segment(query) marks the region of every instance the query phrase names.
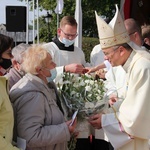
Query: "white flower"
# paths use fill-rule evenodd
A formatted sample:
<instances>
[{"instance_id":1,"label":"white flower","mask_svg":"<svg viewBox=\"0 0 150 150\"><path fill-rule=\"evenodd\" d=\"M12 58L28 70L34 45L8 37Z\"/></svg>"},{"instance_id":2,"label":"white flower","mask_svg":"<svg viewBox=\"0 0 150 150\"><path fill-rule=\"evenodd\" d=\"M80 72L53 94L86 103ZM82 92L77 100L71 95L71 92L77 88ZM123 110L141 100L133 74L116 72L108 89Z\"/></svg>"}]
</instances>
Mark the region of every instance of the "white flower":
<instances>
[{"instance_id":1,"label":"white flower","mask_svg":"<svg viewBox=\"0 0 150 150\"><path fill-rule=\"evenodd\" d=\"M67 80L68 81L64 81L63 84L71 84L71 82Z\"/></svg>"},{"instance_id":2,"label":"white flower","mask_svg":"<svg viewBox=\"0 0 150 150\"><path fill-rule=\"evenodd\" d=\"M91 87L90 86L86 86L85 89L86 91L90 91L91 89Z\"/></svg>"},{"instance_id":3,"label":"white flower","mask_svg":"<svg viewBox=\"0 0 150 150\"><path fill-rule=\"evenodd\" d=\"M84 81L86 82L84 83L89 84L90 82L90 80L88 79Z\"/></svg>"},{"instance_id":4,"label":"white flower","mask_svg":"<svg viewBox=\"0 0 150 150\"><path fill-rule=\"evenodd\" d=\"M79 86L84 86L85 85L84 81L81 81L79 84Z\"/></svg>"},{"instance_id":5,"label":"white flower","mask_svg":"<svg viewBox=\"0 0 150 150\"><path fill-rule=\"evenodd\" d=\"M79 88L79 84L77 83L76 82L73 86L77 88L78 86Z\"/></svg>"},{"instance_id":6,"label":"white flower","mask_svg":"<svg viewBox=\"0 0 150 150\"><path fill-rule=\"evenodd\" d=\"M104 97L105 89L103 80L94 80L94 77L88 74L83 75L79 76L73 74L73 75L69 73L64 73L63 80L63 85L59 87L60 92L62 93L66 100L62 101L64 103L65 101L65 105L69 108L69 112L71 108L73 111L78 109L79 110L78 115L81 115L83 118L83 116L92 114L95 110L95 106L98 106L98 109L101 109L101 107L99 107L99 105L103 107L102 108L104 107L103 104L106 103L103 98ZM66 102L67 100L67 104Z\"/></svg>"},{"instance_id":7,"label":"white flower","mask_svg":"<svg viewBox=\"0 0 150 150\"><path fill-rule=\"evenodd\" d=\"M85 75L87 78L91 78L91 76L87 73L85 73Z\"/></svg>"},{"instance_id":8,"label":"white flower","mask_svg":"<svg viewBox=\"0 0 150 150\"><path fill-rule=\"evenodd\" d=\"M97 99L98 101L102 99L101 98L100 96L97 96Z\"/></svg>"},{"instance_id":9,"label":"white flower","mask_svg":"<svg viewBox=\"0 0 150 150\"><path fill-rule=\"evenodd\" d=\"M90 84L93 85L94 85L94 81L92 80L90 80Z\"/></svg>"},{"instance_id":10,"label":"white flower","mask_svg":"<svg viewBox=\"0 0 150 150\"><path fill-rule=\"evenodd\" d=\"M73 95L77 93L75 91L71 91L70 95L72 96Z\"/></svg>"}]
</instances>

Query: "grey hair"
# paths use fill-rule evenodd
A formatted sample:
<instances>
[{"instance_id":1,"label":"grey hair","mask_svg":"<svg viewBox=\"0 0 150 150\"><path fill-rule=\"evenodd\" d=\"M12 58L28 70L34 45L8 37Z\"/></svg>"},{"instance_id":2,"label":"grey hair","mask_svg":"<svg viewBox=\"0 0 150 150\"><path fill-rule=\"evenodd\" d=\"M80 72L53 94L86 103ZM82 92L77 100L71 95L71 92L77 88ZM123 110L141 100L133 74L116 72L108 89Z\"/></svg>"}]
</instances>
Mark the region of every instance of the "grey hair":
<instances>
[{"instance_id":1,"label":"grey hair","mask_svg":"<svg viewBox=\"0 0 150 150\"><path fill-rule=\"evenodd\" d=\"M16 46L12 49L12 54L14 58L12 59L14 59L18 62L21 63L22 61L22 54L31 46L28 44L22 43Z\"/></svg>"}]
</instances>

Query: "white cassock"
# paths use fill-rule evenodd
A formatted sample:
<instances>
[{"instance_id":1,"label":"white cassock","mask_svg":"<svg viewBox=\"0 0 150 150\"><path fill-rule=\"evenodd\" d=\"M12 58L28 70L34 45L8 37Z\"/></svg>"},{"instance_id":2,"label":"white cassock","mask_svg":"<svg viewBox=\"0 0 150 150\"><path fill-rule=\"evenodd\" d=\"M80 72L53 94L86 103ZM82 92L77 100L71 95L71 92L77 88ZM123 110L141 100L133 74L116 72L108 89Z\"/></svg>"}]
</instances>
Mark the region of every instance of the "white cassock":
<instances>
[{"instance_id":1,"label":"white cassock","mask_svg":"<svg viewBox=\"0 0 150 150\"><path fill-rule=\"evenodd\" d=\"M150 59L144 57L134 51L133 51L123 67L125 71L127 74L126 81L125 85L127 90L125 98L117 112L102 115L102 127L111 143L112 143L113 147L118 150L149 150L148 145L148 140L150 137ZM131 135L134 139L128 140L128 142L125 141L131 137L127 135ZM119 121L120 123L117 122Z\"/></svg>"}]
</instances>

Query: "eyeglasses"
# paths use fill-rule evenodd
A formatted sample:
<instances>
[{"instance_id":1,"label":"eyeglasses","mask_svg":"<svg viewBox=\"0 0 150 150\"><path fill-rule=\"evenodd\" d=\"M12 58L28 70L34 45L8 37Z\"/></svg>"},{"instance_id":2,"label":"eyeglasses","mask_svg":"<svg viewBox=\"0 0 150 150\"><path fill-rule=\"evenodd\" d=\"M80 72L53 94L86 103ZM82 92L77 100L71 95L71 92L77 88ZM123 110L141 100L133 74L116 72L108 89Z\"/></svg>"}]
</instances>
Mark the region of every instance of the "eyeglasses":
<instances>
[{"instance_id":1,"label":"eyeglasses","mask_svg":"<svg viewBox=\"0 0 150 150\"><path fill-rule=\"evenodd\" d=\"M108 52L104 52L105 57L106 56L111 56L109 55L113 52L114 52L113 56L117 50L120 46L118 46L118 47L107 53Z\"/></svg>"},{"instance_id":2,"label":"eyeglasses","mask_svg":"<svg viewBox=\"0 0 150 150\"><path fill-rule=\"evenodd\" d=\"M129 36L134 34L134 33L138 31L133 31L135 32L129 33Z\"/></svg>"},{"instance_id":3,"label":"eyeglasses","mask_svg":"<svg viewBox=\"0 0 150 150\"><path fill-rule=\"evenodd\" d=\"M64 34L65 36L69 38L69 37L74 38L78 36L78 33L74 34L69 34L65 33L61 28L61 30Z\"/></svg>"}]
</instances>

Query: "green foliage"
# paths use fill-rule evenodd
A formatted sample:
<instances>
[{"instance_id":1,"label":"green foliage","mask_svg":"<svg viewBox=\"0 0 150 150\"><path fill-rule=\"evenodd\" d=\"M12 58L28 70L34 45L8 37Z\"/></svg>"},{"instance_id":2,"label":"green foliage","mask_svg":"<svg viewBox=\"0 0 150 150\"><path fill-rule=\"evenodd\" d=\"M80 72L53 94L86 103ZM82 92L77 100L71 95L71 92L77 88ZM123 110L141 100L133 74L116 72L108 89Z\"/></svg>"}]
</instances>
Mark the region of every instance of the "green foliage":
<instances>
[{"instance_id":1,"label":"green foliage","mask_svg":"<svg viewBox=\"0 0 150 150\"><path fill-rule=\"evenodd\" d=\"M94 37L98 37L97 30L96 22L95 17L95 11L97 11L98 15L108 16L106 17L111 18L114 16L115 8L115 4L120 4L120 0L81 0L82 10L82 15L83 21L82 26L83 24L82 32L83 30L83 36ZM57 28L57 15L54 11L56 6L57 5L56 0L39 0L39 5L41 10L44 9L50 11L48 10L52 10L53 12L52 14L53 18L52 22L50 24L51 30L51 34L53 38L56 34ZM71 15L74 16L75 8L76 4L76 0L64 0L64 7L63 12L60 16L59 14L59 21L63 16L67 15ZM30 1L30 5L32 8L32 1ZM43 28L42 24L41 23L40 28ZM43 32L40 32L40 34L43 34ZM35 6L36 4L36 0L35 1ZM39 36L42 37L44 36ZM42 40L43 42L43 39Z\"/></svg>"},{"instance_id":2,"label":"green foliage","mask_svg":"<svg viewBox=\"0 0 150 150\"><path fill-rule=\"evenodd\" d=\"M90 54L92 50L95 45L99 44L99 42L98 38L88 37L83 37L82 40L82 50L84 51L85 57L87 62L90 62Z\"/></svg>"},{"instance_id":3,"label":"green foliage","mask_svg":"<svg viewBox=\"0 0 150 150\"><path fill-rule=\"evenodd\" d=\"M86 60L87 61L89 61L91 51L94 46L99 43L98 38L98 34L95 16L95 11L97 11L98 15L108 16L106 17L111 18L114 16L115 8L115 4L120 4L120 0L81 0L82 10L82 19L83 17L82 26L82 36L83 34L82 48L85 54ZM48 10L46 11L52 10L53 13L52 14L53 18L51 22L50 23L50 35L51 37L55 37L57 33L57 15L54 11L56 6L57 5L56 0L39 0L39 5L41 10L43 9ZM76 0L64 0L64 7L63 12L60 16L59 14L59 22L63 16L68 15L74 16L75 8L76 4ZM48 42L48 28L47 24L43 18L41 17L39 22L40 22L39 26L40 30L40 36L39 34L40 40L40 42ZM30 1L30 6L32 6L32 1ZM96 37L94 38L90 38L91 37ZM36 4L36 0L35 0L35 4ZM85 38L88 37L90 37L89 38Z\"/></svg>"}]
</instances>

